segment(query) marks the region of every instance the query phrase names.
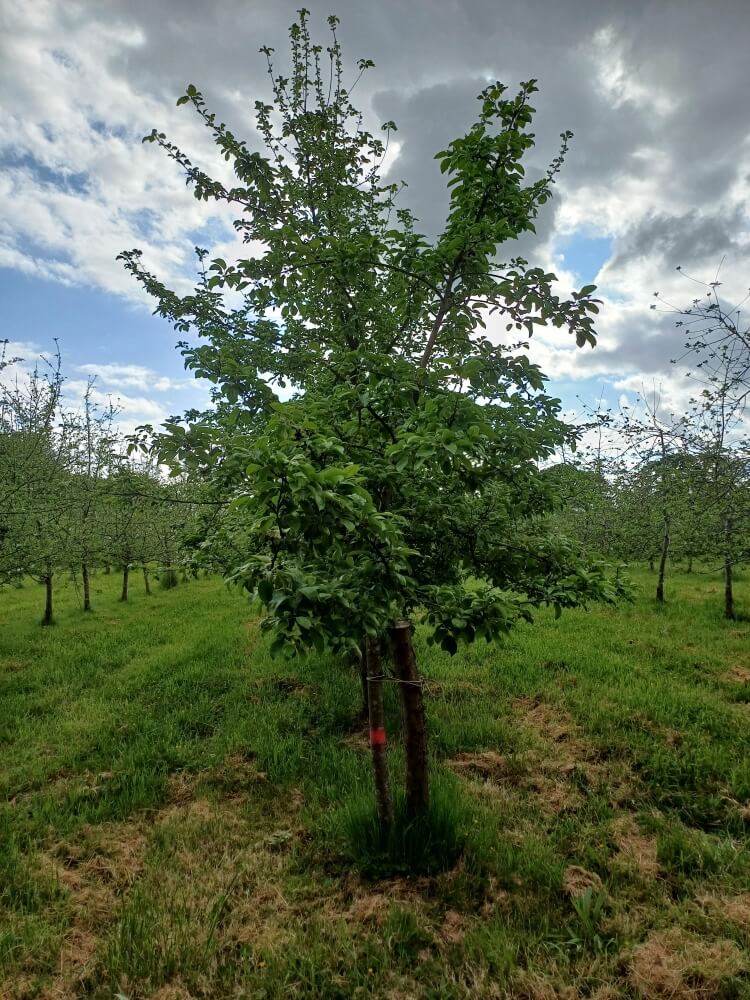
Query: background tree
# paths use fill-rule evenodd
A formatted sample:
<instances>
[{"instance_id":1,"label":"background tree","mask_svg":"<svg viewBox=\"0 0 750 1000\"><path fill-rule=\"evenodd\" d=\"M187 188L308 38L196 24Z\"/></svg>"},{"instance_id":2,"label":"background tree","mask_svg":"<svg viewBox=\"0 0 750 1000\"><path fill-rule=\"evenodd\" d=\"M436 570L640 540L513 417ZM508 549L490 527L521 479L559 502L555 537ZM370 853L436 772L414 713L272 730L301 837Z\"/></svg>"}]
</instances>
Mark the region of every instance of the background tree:
<instances>
[{"instance_id":1,"label":"background tree","mask_svg":"<svg viewBox=\"0 0 750 1000\"><path fill-rule=\"evenodd\" d=\"M120 446L115 425L117 409L110 403L103 411L99 411L92 401L92 382L84 394L80 411L64 414L69 441L69 456L65 490L68 501L69 515L65 522L68 531L67 550L71 570L75 573L79 568L81 573L84 611L92 611L90 581L91 570L104 556L104 498L110 473L115 466Z\"/></svg>"},{"instance_id":2,"label":"background tree","mask_svg":"<svg viewBox=\"0 0 750 1000\"><path fill-rule=\"evenodd\" d=\"M141 568L154 557L156 547L154 528L160 500L154 481L148 471L138 467L135 463L120 458L108 477L104 498L103 517L103 533L106 558L119 568L122 574L121 601L127 601L129 596L130 573L135 568Z\"/></svg>"},{"instance_id":3,"label":"background tree","mask_svg":"<svg viewBox=\"0 0 750 1000\"><path fill-rule=\"evenodd\" d=\"M53 590L55 569L66 562L68 533L66 523L71 514L71 498L66 489L71 446L70 425L61 418L61 399L63 380L59 352L51 362L45 359L30 372L0 383L0 573L7 579L18 579L24 575L32 576L45 585L45 605L42 624L53 624Z\"/></svg>"},{"instance_id":4,"label":"background tree","mask_svg":"<svg viewBox=\"0 0 750 1000\"><path fill-rule=\"evenodd\" d=\"M684 352L679 361L690 366L689 376L701 387L699 396L693 400L691 413L692 435L691 447L696 459L695 469L703 472L696 495L703 497L705 514L715 524L719 520L724 580L724 611L727 618L734 618L733 570L736 564L744 560L746 549L741 540L747 529L750 447L745 420L745 413L750 386L750 331L742 307L750 295L748 290L736 304L727 304L720 295L719 266L714 281L704 282L682 272L686 279L700 287L702 293L687 307L674 306L655 293L657 300L651 307L676 314L676 326L686 333Z\"/></svg>"}]
</instances>

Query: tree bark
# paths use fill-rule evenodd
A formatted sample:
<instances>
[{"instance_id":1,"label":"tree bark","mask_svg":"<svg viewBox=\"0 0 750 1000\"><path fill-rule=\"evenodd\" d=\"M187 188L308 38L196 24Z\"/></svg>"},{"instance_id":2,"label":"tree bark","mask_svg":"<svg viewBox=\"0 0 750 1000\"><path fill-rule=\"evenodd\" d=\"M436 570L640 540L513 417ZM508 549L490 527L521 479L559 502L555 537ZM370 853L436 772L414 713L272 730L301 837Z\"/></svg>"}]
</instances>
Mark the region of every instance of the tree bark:
<instances>
[{"instance_id":1,"label":"tree bark","mask_svg":"<svg viewBox=\"0 0 750 1000\"><path fill-rule=\"evenodd\" d=\"M372 758L378 820L382 829L386 830L393 820L393 808L388 767L383 694L383 674L378 641L369 637L365 641L364 659L366 666L368 690L369 734Z\"/></svg>"},{"instance_id":2,"label":"tree bark","mask_svg":"<svg viewBox=\"0 0 750 1000\"><path fill-rule=\"evenodd\" d=\"M663 527L663 534L656 594L656 600L663 603L665 599L664 592L664 586L665 570L670 541L670 518L665 515Z\"/></svg>"},{"instance_id":3,"label":"tree bark","mask_svg":"<svg viewBox=\"0 0 750 1000\"><path fill-rule=\"evenodd\" d=\"M151 596L151 592L149 576L149 571L147 567L143 565L143 575L145 592L147 596Z\"/></svg>"},{"instance_id":4,"label":"tree bark","mask_svg":"<svg viewBox=\"0 0 750 1000\"><path fill-rule=\"evenodd\" d=\"M653 557L649 557L649 569L652 574L655 570L654 559Z\"/></svg>"},{"instance_id":5,"label":"tree bark","mask_svg":"<svg viewBox=\"0 0 750 1000\"><path fill-rule=\"evenodd\" d=\"M693 557L691 554L688 558L686 573L691 575L693 571Z\"/></svg>"},{"instance_id":6,"label":"tree bark","mask_svg":"<svg viewBox=\"0 0 750 1000\"><path fill-rule=\"evenodd\" d=\"M125 566L123 569L122 588L121 596L120 600L123 602L127 602L128 598L129 569L129 566Z\"/></svg>"},{"instance_id":7,"label":"tree bark","mask_svg":"<svg viewBox=\"0 0 750 1000\"><path fill-rule=\"evenodd\" d=\"M49 626L53 624L53 575L52 568L48 565L46 569L46 574L44 578L45 588L45 607L44 616L42 620L42 625Z\"/></svg>"},{"instance_id":8,"label":"tree bark","mask_svg":"<svg viewBox=\"0 0 750 1000\"><path fill-rule=\"evenodd\" d=\"M391 627L390 632L394 669L398 679L403 721L406 762L406 796L407 814L415 816L425 812L429 805L429 781L426 724L421 680L418 672L412 640L411 626L408 621L398 621Z\"/></svg>"},{"instance_id":9,"label":"tree bark","mask_svg":"<svg viewBox=\"0 0 750 1000\"><path fill-rule=\"evenodd\" d=\"M90 593L90 577L88 565L84 562L82 566L83 604L83 611L92 611Z\"/></svg>"},{"instance_id":10,"label":"tree bark","mask_svg":"<svg viewBox=\"0 0 750 1000\"><path fill-rule=\"evenodd\" d=\"M733 575L732 552L731 540L733 527L731 515L726 515L724 525L724 614L726 619L735 620L733 589Z\"/></svg>"}]
</instances>

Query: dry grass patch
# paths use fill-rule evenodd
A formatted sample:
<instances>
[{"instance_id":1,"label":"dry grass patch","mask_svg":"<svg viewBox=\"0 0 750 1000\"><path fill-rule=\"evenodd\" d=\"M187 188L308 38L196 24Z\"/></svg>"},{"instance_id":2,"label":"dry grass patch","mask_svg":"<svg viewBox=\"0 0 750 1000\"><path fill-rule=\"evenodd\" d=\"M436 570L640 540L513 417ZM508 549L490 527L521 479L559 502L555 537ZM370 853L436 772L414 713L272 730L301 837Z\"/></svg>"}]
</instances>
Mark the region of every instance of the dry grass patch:
<instances>
[{"instance_id":1,"label":"dry grass patch","mask_svg":"<svg viewBox=\"0 0 750 1000\"><path fill-rule=\"evenodd\" d=\"M550 773L533 753L509 757L490 750L476 753L461 753L445 762L448 767L466 780L469 787L479 798L494 800L500 798L532 796L544 812L554 814L572 807L580 802L581 796L568 779L571 773L562 774Z\"/></svg>"},{"instance_id":2,"label":"dry grass patch","mask_svg":"<svg viewBox=\"0 0 750 1000\"><path fill-rule=\"evenodd\" d=\"M41 856L43 867L51 872L68 893L70 910L70 926L64 936L58 958L56 975L40 995L41 1000L74 1000L86 992L88 983L96 967L101 933L112 923L120 899L138 879L143 871L147 837L144 826L139 823L125 822L83 826L75 838L60 842Z\"/></svg>"},{"instance_id":3,"label":"dry grass patch","mask_svg":"<svg viewBox=\"0 0 750 1000\"><path fill-rule=\"evenodd\" d=\"M489 785L533 796L545 812L556 813L576 805L582 798L571 780L580 766L586 768L595 755L592 749L573 736L576 727L569 716L542 703L527 699L518 699L513 706L523 717L524 726L533 729L536 742L541 744L537 749L514 755L504 755L492 750L459 754L445 763L454 771L466 777L477 777ZM566 748L560 753L560 745ZM548 745L555 743L554 749Z\"/></svg>"},{"instance_id":4,"label":"dry grass patch","mask_svg":"<svg viewBox=\"0 0 750 1000\"><path fill-rule=\"evenodd\" d=\"M604 761L596 747L582 736L580 727L564 708L533 698L519 698L512 704L523 726L532 731L540 745L537 756L540 775L538 792L551 795L551 805L554 811L577 804L581 797L570 782L577 777L591 784L600 784L607 789L611 805L618 806L632 802L633 774L624 761Z\"/></svg>"},{"instance_id":5,"label":"dry grass patch","mask_svg":"<svg viewBox=\"0 0 750 1000\"><path fill-rule=\"evenodd\" d=\"M565 870L563 877L563 888L565 892L570 898L574 899L582 895L589 890L596 892L602 891L602 882L600 877L595 873L576 865L570 865Z\"/></svg>"},{"instance_id":6,"label":"dry grass patch","mask_svg":"<svg viewBox=\"0 0 750 1000\"><path fill-rule=\"evenodd\" d=\"M489 750L476 753L464 752L447 761L447 765L454 771L458 773L468 773L477 775L485 780L491 780L499 783L504 781L514 784L520 783L525 768L519 766L519 759L513 760L495 751Z\"/></svg>"},{"instance_id":7,"label":"dry grass patch","mask_svg":"<svg viewBox=\"0 0 750 1000\"><path fill-rule=\"evenodd\" d=\"M193 996L185 987L178 984L170 984L159 989L149 997L149 1000L194 1000Z\"/></svg>"},{"instance_id":8,"label":"dry grass patch","mask_svg":"<svg viewBox=\"0 0 750 1000\"><path fill-rule=\"evenodd\" d=\"M97 936L81 928L73 927L65 936L59 955L58 971L51 982L37 995L39 1000L76 1000L87 992L87 982L96 965L96 954L99 942Z\"/></svg>"},{"instance_id":9,"label":"dry grass patch","mask_svg":"<svg viewBox=\"0 0 750 1000\"><path fill-rule=\"evenodd\" d=\"M471 779L480 779L488 788L530 797L545 813L554 814L576 807L582 803L581 784L600 784L607 788L613 805L619 805L632 800L632 774L624 762L603 762L596 748L582 737L579 727L564 709L530 698L520 698L512 704L522 726L532 731L536 748L516 755L504 755L492 750L459 754L446 762L447 766L472 783Z\"/></svg>"},{"instance_id":10,"label":"dry grass patch","mask_svg":"<svg viewBox=\"0 0 750 1000\"><path fill-rule=\"evenodd\" d=\"M53 846L45 857L56 877L69 892L75 914L92 923L98 923L110 909L113 898L126 890L137 880L143 868L147 839L146 829L142 823L125 822L83 826L74 839L63 841Z\"/></svg>"},{"instance_id":11,"label":"dry grass patch","mask_svg":"<svg viewBox=\"0 0 750 1000\"><path fill-rule=\"evenodd\" d=\"M678 928L654 933L634 951L628 971L628 981L645 1000L716 1000L723 982L747 970L747 965L739 948L733 941L721 940L710 942Z\"/></svg>"},{"instance_id":12,"label":"dry grass patch","mask_svg":"<svg viewBox=\"0 0 750 1000\"><path fill-rule=\"evenodd\" d=\"M575 987L562 984L557 977L551 978L543 973L530 970L522 970L514 975L510 991L497 991L495 995L506 1000L580 1000L581 995Z\"/></svg>"},{"instance_id":13,"label":"dry grass patch","mask_svg":"<svg viewBox=\"0 0 750 1000\"><path fill-rule=\"evenodd\" d=\"M168 803L173 805L184 804L192 800L195 794L195 786L197 781L197 777L194 773L185 771L180 771L170 775L167 781L167 792L166 799Z\"/></svg>"},{"instance_id":14,"label":"dry grass patch","mask_svg":"<svg viewBox=\"0 0 750 1000\"><path fill-rule=\"evenodd\" d=\"M229 899L227 916L220 929L217 944L219 949L235 951L237 945L266 955L281 952L295 939L293 926L297 919L295 905L286 898L282 889L284 866L278 855L256 852L252 860L252 871L246 870Z\"/></svg>"},{"instance_id":15,"label":"dry grass patch","mask_svg":"<svg viewBox=\"0 0 750 1000\"><path fill-rule=\"evenodd\" d=\"M369 893L354 899L346 913L346 917L359 924L373 924L379 927L384 923L392 900L386 895L379 893Z\"/></svg>"},{"instance_id":16,"label":"dry grass patch","mask_svg":"<svg viewBox=\"0 0 750 1000\"><path fill-rule=\"evenodd\" d=\"M658 877L660 869L657 858L657 842L655 838L642 832L634 816L627 814L617 816L613 824L613 835L618 851L616 862L620 863L626 868L637 871L641 876L647 879L652 879Z\"/></svg>"},{"instance_id":17,"label":"dry grass patch","mask_svg":"<svg viewBox=\"0 0 750 1000\"><path fill-rule=\"evenodd\" d=\"M735 924L744 930L750 933L750 891L736 895L703 895L698 897L697 902L708 913Z\"/></svg>"},{"instance_id":18,"label":"dry grass patch","mask_svg":"<svg viewBox=\"0 0 750 1000\"><path fill-rule=\"evenodd\" d=\"M469 920L463 915L454 910L448 910L445 914L439 934L441 939L445 944L452 945L460 944L463 940L469 927Z\"/></svg>"}]
</instances>

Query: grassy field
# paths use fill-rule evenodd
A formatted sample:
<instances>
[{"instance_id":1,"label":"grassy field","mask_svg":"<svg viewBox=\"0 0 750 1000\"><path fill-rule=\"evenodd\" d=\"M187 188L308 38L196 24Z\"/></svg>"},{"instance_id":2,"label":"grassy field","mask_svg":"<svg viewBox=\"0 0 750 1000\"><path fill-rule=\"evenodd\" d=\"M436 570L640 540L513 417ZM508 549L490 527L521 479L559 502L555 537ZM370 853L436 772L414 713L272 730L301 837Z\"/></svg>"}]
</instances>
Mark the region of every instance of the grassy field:
<instances>
[{"instance_id":1,"label":"grassy field","mask_svg":"<svg viewBox=\"0 0 750 1000\"><path fill-rule=\"evenodd\" d=\"M642 593L631 607L541 616L500 649L477 645L451 658L421 644L437 799L457 814L463 850L449 871L418 877L368 877L346 834L371 785L366 740L358 715L358 679L333 659L272 662L247 602L216 580L199 580L145 597L134 584L129 605L117 602L118 580L101 574L94 577L94 614L81 613L73 586L60 590L55 628L41 629L42 589L34 584L0 592L0 998L159 998L476 998L748 998L750 990L750 623L722 621L720 582L704 575L674 577L664 609L651 601L652 576L634 574ZM400 771L398 708L388 687L393 772ZM738 581L738 610L750 609L750 585Z\"/></svg>"}]
</instances>

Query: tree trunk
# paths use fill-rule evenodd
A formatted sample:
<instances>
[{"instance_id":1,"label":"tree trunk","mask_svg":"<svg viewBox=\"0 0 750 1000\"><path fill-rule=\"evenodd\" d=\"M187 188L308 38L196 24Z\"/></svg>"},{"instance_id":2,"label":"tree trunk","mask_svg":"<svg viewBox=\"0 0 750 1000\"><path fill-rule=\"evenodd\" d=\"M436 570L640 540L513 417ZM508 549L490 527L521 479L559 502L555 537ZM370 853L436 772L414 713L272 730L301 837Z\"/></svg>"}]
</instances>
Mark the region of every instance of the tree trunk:
<instances>
[{"instance_id":1,"label":"tree trunk","mask_svg":"<svg viewBox=\"0 0 750 1000\"><path fill-rule=\"evenodd\" d=\"M407 811L410 816L416 816L426 811L429 805L429 786L427 740L422 684L417 667L412 640L411 627L409 621L398 621L391 627L390 633L395 673L398 679L403 721L406 762L406 797Z\"/></svg>"},{"instance_id":2,"label":"tree trunk","mask_svg":"<svg viewBox=\"0 0 750 1000\"><path fill-rule=\"evenodd\" d=\"M143 569L143 575L145 592L147 596L151 596L151 592L149 576L149 572L148 568L144 564Z\"/></svg>"},{"instance_id":3,"label":"tree trunk","mask_svg":"<svg viewBox=\"0 0 750 1000\"><path fill-rule=\"evenodd\" d=\"M393 809L388 768L383 693L383 674L378 641L368 637L365 644L364 657L366 668L368 688L369 732L376 797L377 814L381 829L385 829L391 824L393 817Z\"/></svg>"},{"instance_id":4,"label":"tree trunk","mask_svg":"<svg viewBox=\"0 0 750 1000\"><path fill-rule=\"evenodd\" d=\"M83 611L91 611L90 582L89 568L87 564L83 562L82 567L83 600Z\"/></svg>"},{"instance_id":5,"label":"tree trunk","mask_svg":"<svg viewBox=\"0 0 750 1000\"><path fill-rule=\"evenodd\" d=\"M111 571L111 568L109 564L105 565L104 570L105 575L109 575Z\"/></svg>"},{"instance_id":6,"label":"tree trunk","mask_svg":"<svg viewBox=\"0 0 750 1000\"><path fill-rule=\"evenodd\" d=\"M689 554L687 563L686 574L692 574L693 570L693 556Z\"/></svg>"},{"instance_id":7,"label":"tree trunk","mask_svg":"<svg viewBox=\"0 0 750 1000\"><path fill-rule=\"evenodd\" d=\"M725 516L724 531L724 540L725 544L724 559L724 614L727 619L734 620L735 616L734 608L733 587L733 569L731 544L732 528L733 528L731 515Z\"/></svg>"},{"instance_id":8,"label":"tree trunk","mask_svg":"<svg viewBox=\"0 0 750 1000\"><path fill-rule=\"evenodd\" d=\"M45 587L45 609L42 621L42 626L49 626L53 624L53 575L52 568L48 565L44 579Z\"/></svg>"},{"instance_id":9,"label":"tree trunk","mask_svg":"<svg viewBox=\"0 0 750 1000\"><path fill-rule=\"evenodd\" d=\"M121 596L120 600L125 603L128 599L129 566L125 566L123 569L122 588Z\"/></svg>"},{"instance_id":10,"label":"tree trunk","mask_svg":"<svg viewBox=\"0 0 750 1000\"><path fill-rule=\"evenodd\" d=\"M654 559L652 555L650 558L649 556L649 569L652 574L655 570Z\"/></svg>"},{"instance_id":11,"label":"tree trunk","mask_svg":"<svg viewBox=\"0 0 750 1000\"><path fill-rule=\"evenodd\" d=\"M670 518L665 516L664 520L662 544L659 565L659 569L656 593L656 600L663 603L665 599L664 594L664 586L665 568L669 549L670 539Z\"/></svg>"}]
</instances>

